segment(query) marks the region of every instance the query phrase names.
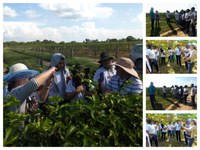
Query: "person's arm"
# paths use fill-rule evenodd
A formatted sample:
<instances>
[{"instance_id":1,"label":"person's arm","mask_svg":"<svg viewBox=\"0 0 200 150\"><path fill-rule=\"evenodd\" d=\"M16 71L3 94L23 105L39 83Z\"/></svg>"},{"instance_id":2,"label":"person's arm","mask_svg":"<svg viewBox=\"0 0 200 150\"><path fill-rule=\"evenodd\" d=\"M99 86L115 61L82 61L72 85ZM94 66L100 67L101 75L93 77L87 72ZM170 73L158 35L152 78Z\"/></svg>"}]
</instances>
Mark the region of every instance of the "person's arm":
<instances>
[{"instance_id":1,"label":"person's arm","mask_svg":"<svg viewBox=\"0 0 200 150\"><path fill-rule=\"evenodd\" d=\"M41 99L41 103L42 103L46 102L48 95L50 86L52 82L52 80L54 76L52 75L46 80L45 84L44 84L42 89L39 93L40 99Z\"/></svg>"},{"instance_id":2,"label":"person's arm","mask_svg":"<svg viewBox=\"0 0 200 150\"><path fill-rule=\"evenodd\" d=\"M82 85L81 85L79 86L78 86L74 92L66 92L66 99L69 101L75 97L78 93L83 92L84 89Z\"/></svg>"},{"instance_id":3,"label":"person's arm","mask_svg":"<svg viewBox=\"0 0 200 150\"><path fill-rule=\"evenodd\" d=\"M56 67L53 67L48 70L42 73L35 77L35 79L37 83L38 87L42 85L51 75L55 73L56 69Z\"/></svg>"}]
</instances>

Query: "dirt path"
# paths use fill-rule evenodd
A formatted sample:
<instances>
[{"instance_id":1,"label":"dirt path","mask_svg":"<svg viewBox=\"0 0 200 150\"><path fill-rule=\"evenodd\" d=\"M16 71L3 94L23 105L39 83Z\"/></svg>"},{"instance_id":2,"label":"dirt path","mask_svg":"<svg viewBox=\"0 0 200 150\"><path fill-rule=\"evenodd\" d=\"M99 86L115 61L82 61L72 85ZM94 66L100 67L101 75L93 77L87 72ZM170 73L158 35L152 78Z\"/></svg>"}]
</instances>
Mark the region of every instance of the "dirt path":
<instances>
[{"instance_id":1,"label":"dirt path","mask_svg":"<svg viewBox=\"0 0 200 150\"><path fill-rule=\"evenodd\" d=\"M186 35L180 28L177 28L173 30L177 32L177 35L172 35L173 33L171 30L163 33L159 35L161 36L159 37L166 37L170 35L170 37L189 37L187 33Z\"/></svg>"},{"instance_id":2,"label":"dirt path","mask_svg":"<svg viewBox=\"0 0 200 150\"><path fill-rule=\"evenodd\" d=\"M195 110L193 108L190 100L187 100L187 105L185 105L185 104L178 101L175 102L167 107L166 110Z\"/></svg>"}]
</instances>

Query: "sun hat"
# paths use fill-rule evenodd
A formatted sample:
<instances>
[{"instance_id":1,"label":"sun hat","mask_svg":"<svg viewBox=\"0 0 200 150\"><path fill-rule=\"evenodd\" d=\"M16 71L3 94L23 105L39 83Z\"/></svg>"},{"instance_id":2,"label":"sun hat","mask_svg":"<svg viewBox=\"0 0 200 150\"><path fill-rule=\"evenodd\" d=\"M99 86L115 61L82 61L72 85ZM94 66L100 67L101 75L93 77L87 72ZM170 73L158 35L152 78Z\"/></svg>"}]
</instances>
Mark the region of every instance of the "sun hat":
<instances>
[{"instance_id":1,"label":"sun hat","mask_svg":"<svg viewBox=\"0 0 200 150\"><path fill-rule=\"evenodd\" d=\"M21 63L16 63L18 64L15 64L9 68L9 70L8 74L4 75L3 81L4 80L6 82L14 81L20 78L32 78L39 74L39 72L34 70L29 70L26 65L25 65Z\"/></svg>"},{"instance_id":2,"label":"sun hat","mask_svg":"<svg viewBox=\"0 0 200 150\"><path fill-rule=\"evenodd\" d=\"M113 57L109 55L110 54L106 52L102 52L100 55L100 60L97 62L102 63L102 61L108 60L109 59L113 59Z\"/></svg>"},{"instance_id":3,"label":"sun hat","mask_svg":"<svg viewBox=\"0 0 200 150\"><path fill-rule=\"evenodd\" d=\"M193 46L196 50L197 46L197 43L192 43L191 46Z\"/></svg>"},{"instance_id":4,"label":"sun hat","mask_svg":"<svg viewBox=\"0 0 200 150\"><path fill-rule=\"evenodd\" d=\"M123 69L123 70L139 79L140 78L138 74L133 68L135 66L133 62L128 58L123 57L121 58L117 61L118 62L114 64L114 65L119 67Z\"/></svg>"}]
</instances>

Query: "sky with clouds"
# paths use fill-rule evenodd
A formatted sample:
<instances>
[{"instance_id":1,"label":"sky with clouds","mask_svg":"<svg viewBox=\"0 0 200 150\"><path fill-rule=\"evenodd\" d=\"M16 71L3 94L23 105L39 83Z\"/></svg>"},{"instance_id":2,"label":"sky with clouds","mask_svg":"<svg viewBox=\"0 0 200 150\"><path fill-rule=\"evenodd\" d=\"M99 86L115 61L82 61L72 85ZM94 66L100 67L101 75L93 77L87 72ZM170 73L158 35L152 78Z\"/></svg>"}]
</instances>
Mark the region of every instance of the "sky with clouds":
<instances>
[{"instance_id":1,"label":"sky with clouds","mask_svg":"<svg viewBox=\"0 0 200 150\"><path fill-rule=\"evenodd\" d=\"M82 42L87 38L92 39L105 40L108 38L125 38L130 35L137 38L142 38L142 28L143 21L142 8L142 4L132 3L103 3L89 2L91 3L83 2L75 3L69 2L71 3L50 3L52 4L44 3L39 4L37 3L3 3L3 16L4 14L3 23L3 41L29 41L42 40L46 39L51 40L58 42L63 41L67 42L74 41Z\"/></svg>"},{"instance_id":2,"label":"sky with clouds","mask_svg":"<svg viewBox=\"0 0 200 150\"><path fill-rule=\"evenodd\" d=\"M154 9L154 11L165 12L168 10L171 12L174 12L176 10L181 11L183 8L183 10L190 9L193 7L195 7L197 10L197 4L195 3L184 3L180 1L179 2L171 3L150 3L145 5L147 6L145 10L147 14L148 13L149 13L152 6Z\"/></svg>"},{"instance_id":3,"label":"sky with clouds","mask_svg":"<svg viewBox=\"0 0 200 150\"><path fill-rule=\"evenodd\" d=\"M168 87L172 87L170 86L175 85L181 86L182 84L182 86L187 85L190 87L192 83L195 85L197 85L197 78L195 77L177 77L166 75L147 75L146 78L146 87L149 87L151 81L152 82L153 82L155 87L163 87L164 85Z\"/></svg>"}]
</instances>

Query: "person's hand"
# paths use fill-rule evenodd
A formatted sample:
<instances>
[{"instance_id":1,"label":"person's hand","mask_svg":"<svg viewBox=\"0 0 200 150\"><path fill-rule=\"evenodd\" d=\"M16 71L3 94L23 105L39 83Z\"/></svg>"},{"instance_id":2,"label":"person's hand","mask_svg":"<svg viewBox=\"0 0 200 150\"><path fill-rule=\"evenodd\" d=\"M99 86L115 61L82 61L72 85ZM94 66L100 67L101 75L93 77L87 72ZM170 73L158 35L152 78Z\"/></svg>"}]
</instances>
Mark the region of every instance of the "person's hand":
<instances>
[{"instance_id":1,"label":"person's hand","mask_svg":"<svg viewBox=\"0 0 200 150\"><path fill-rule=\"evenodd\" d=\"M76 92L79 93L84 91L84 89L82 85L81 85L76 88Z\"/></svg>"}]
</instances>

